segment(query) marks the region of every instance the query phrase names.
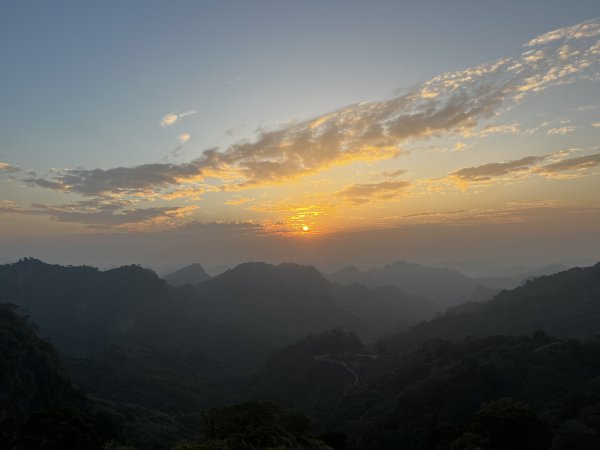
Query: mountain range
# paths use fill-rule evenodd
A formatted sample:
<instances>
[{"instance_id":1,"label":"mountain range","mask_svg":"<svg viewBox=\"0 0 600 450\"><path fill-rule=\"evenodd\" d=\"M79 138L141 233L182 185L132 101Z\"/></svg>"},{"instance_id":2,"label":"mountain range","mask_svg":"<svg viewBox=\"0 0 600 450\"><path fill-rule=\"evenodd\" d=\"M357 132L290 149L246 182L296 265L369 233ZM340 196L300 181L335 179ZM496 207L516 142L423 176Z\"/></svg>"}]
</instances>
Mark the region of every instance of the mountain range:
<instances>
[{"instance_id":1,"label":"mountain range","mask_svg":"<svg viewBox=\"0 0 600 450\"><path fill-rule=\"evenodd\" d=\"M348 285L330 281L313 267L291 264L246 263L204 281L173 286L146 268L129 266L103 271L90 267L55 266L30 258L0 266L0 290L5 305L0 306L1 385L0 438L15 448L38 448L42 439L60 442L61 448L103 448L106 444L155 449L199 444L225 450L229 442L268 442L288 448L350 449L433 448L596 449L600 441L600 389L597 374L600 369L600 264L530 279L514 289L501 291L488 301L472 301L479 285L454 273L396 264L379 273L382 284L396 273L415 273L410 295L391 283L370 287L347 280ZM439 305L414 291L424 281L416 273L432 273L432 284L452 279L446 301L472 289L465 302L441 312Z\"/></svg>"}]
</instances>

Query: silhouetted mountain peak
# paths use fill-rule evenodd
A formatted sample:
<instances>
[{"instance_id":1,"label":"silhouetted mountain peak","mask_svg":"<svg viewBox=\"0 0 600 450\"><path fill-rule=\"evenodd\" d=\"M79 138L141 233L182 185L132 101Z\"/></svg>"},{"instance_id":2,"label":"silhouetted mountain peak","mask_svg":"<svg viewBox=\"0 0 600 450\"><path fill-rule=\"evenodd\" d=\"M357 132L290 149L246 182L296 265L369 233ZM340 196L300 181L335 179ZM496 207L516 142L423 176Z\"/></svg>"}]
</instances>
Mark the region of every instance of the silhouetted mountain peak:
<instances>
[{"instance_id":1,"label":"silhouetted mountain peak","mask_svg":"<svg viewBox=\"0 0 600 450\"><path fill-rule=\"evenodd\" d=\"M218 284L227 283L235 283L238 285L254 286L261 289L265 289L269 290L275 287L279 287L291 290L298 289L305 292L327 292L331 289L331 285L315 267L290 263L282 263L278 265L274 265L262 262L250 262L243 263L227 271L213 279L214 283Z\"/></svg>"},{"instance_id":2,"label":"silhouetted mountain peak","mask_svg":"<svg viewBox=\"0 0 600 450\"><path fill-rule=\"evenodd\" d=\"M211 278L204 269L200 263L194 263L181 268L163 277L166 282L174 286L182 286L186 284L196 285L205 281Z\"/></svg>"}]
</instances>

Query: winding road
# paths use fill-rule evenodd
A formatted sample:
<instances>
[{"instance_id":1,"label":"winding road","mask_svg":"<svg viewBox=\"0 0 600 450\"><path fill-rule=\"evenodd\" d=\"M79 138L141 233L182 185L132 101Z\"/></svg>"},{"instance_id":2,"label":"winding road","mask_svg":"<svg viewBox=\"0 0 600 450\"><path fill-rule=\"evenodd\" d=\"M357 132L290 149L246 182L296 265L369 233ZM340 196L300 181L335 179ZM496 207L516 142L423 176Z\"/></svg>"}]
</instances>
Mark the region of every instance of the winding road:
<instances>
[{"instance_id":1,"label":"winding road","mask_svg":"<svg viewBox=\"0 0 600 450\"><path fill-rule=\"evenodd\" d=\"M354 378L354 382L353 386L357 386L359 382L359 377L357 373L350 367L345 362L330 358L330 356L328 355L317 355L312 358L318 361L322 361L336 364L340 365L346 370L352 374Z\"/></svg>"}]
</instances>

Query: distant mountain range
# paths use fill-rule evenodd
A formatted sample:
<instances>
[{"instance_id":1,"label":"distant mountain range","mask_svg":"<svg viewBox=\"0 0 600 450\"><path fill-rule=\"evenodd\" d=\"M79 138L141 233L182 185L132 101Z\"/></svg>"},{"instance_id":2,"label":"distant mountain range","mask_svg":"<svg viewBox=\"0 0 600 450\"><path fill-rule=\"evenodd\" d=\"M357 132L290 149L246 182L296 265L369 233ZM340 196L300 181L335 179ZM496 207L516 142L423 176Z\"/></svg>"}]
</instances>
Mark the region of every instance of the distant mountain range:
<instances>
[{"instance_id":1,"label":"distant mountain range","mask_svg":"<svg viewBox=\"0 0 600 450\"><path fill-rule=\"evenodd\" d=\"M329 280L345 285L360 283L372 289L385 286L395 286L407 294L418 295L425 297L438 305L441 310L468 301L478 302L491 299L501 289L513 289L529 279L566 270L566 267L559 265L551 265L507 276L487 277L470 277L457 270L439 267L432 267L406 262L396 262L380 268L373 268L366 270L361 270L353 266L349 266L326 276Z\"/></svg>"},{"instance_id":2,"label":"distant mountain range","mask_svg":"<svg viewBox=\"0 0 600 450\"><path fill-rule=\"evenodd\" d=\"M526 334L538 330L563 338L587 338L600 334L600 263L593 266L585 268L574 268L555 274L531 279L519 287L512 290L503 291L488 302L478 303L467 303L450 309L442 315L431 320L419 323L407 331L395 335L383 341L391 352L404 352L412 350L422 343L433 338L459 339L465 336L514 335Z\"/></svg>"},{"instance_id":3,"label":"distant mountain range","mask_svg":"<svg viewBox=\"0 0 600 450\"><path fill-rule=\"evenodd\" d=\"M328 275L329 280L345 285L359 283L371 288L387 286L394 286L406 293L426 297L438 305L442 309L468 301L480 301L490 299L498 291L480 284L475 280L455 270L443 268L430 267L404 262L396 262L381 268L375 268L364 271L352 266L346 267L335 273Z\"/></svg>"},{"instance_id":4,"label":"distant mountain range","mask_svg":"<svg viewBox=\"0 0 600 450\"><path fill-rule=\"evenodd\" d=\"M478 277L476 280L483 285L498 289L512 289L519 286L528 280L541 276L554 274L569 269L566 266L558 264L554 264L550 265L544 266L535 269L525 270L517 274L501 276Z\"/></svg>"},{"instance_id":5,"label":"distant mountain range","mask_svg":"<svg viewBox=\"0 0 600 450\"><path fill-rule=\"evenodd\" d=\"M290 338L299 338L308 334L339 326L354 331L368 338L393 330L432 316L439 309L425 298L409 296L396 289L386 289L370 290L361 285L343 286L331 284L315 267L292 264L281 264L276 266L264 263L245 263L197 286L200 301L195 304L201 314L218 322L227 322L253 333L268 333L278 342L289 342Z\"/></svg>"}]
</instances>

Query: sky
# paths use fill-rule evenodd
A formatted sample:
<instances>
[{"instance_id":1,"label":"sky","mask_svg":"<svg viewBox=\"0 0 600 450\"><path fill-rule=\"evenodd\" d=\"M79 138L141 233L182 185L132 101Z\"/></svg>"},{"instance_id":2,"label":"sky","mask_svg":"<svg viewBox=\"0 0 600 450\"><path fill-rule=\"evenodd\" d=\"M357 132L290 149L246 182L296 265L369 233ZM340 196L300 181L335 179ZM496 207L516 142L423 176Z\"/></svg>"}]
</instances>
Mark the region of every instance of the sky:
<instances>
[{"instance_id":1,"label":"sky","mask_svg":"<svg viewBox=\"0 0 600 450\"><path fill-rule=\"evenodd\" d=\"M600 5L597 1L457 2L250 1L110 1L2 2L0 15L0 262L32 255L52 262L108 266L132 262L161 267L198 261L208 266L254 260L302 262L328 268L351 264L366 266L401 260L445 264L473 261L497 265L588 264L600 258Z\"/></svg>"}]
</instances>

